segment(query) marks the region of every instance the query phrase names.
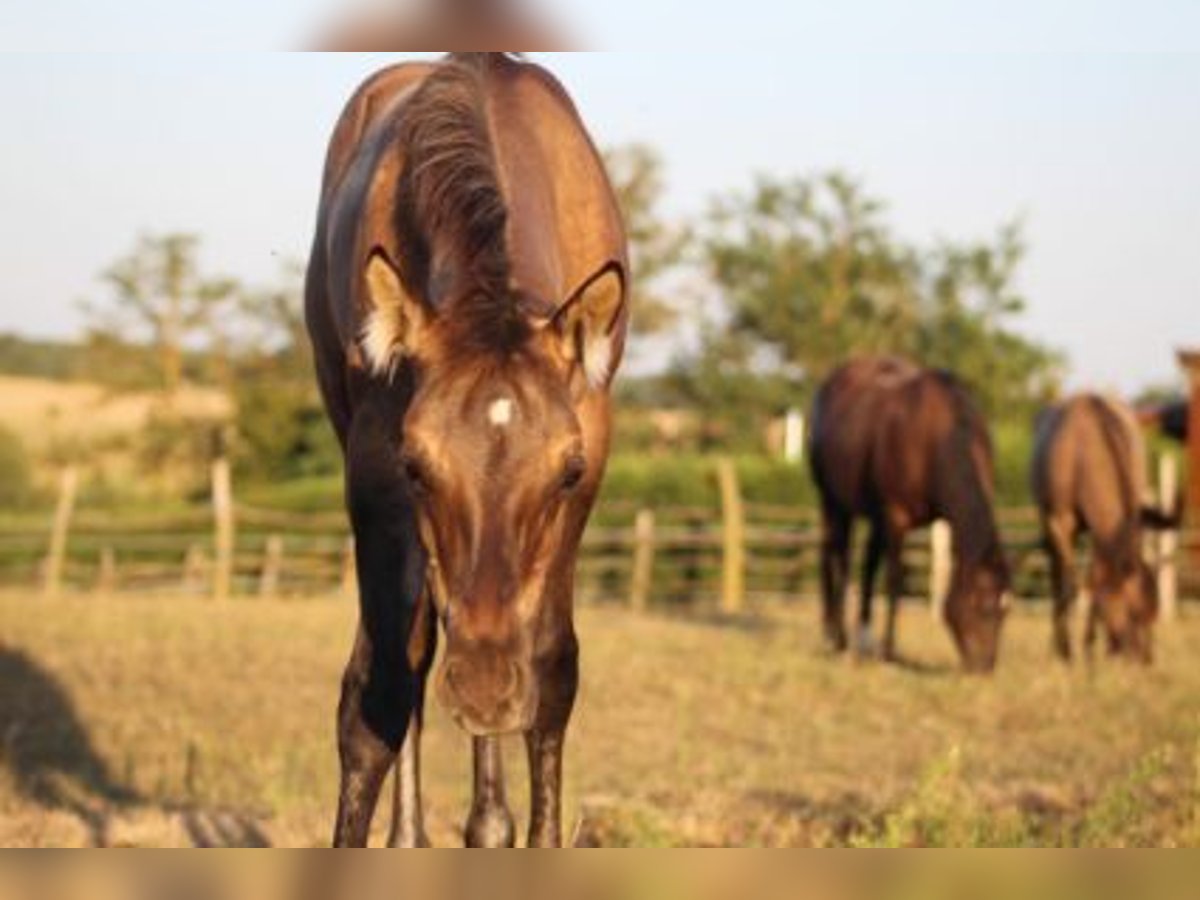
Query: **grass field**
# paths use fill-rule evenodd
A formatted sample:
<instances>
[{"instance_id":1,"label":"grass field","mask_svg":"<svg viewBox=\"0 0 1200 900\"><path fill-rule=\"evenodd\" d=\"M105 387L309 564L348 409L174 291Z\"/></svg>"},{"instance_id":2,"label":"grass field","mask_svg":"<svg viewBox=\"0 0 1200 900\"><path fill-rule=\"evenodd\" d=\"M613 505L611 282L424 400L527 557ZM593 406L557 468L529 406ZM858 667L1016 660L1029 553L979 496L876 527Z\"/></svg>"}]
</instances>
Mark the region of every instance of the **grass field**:
<instances>
[{"instance_id":1,"label":"grass field","mask_svg":"<svg viewBox=\"0 0 1200 900\"><path fill-rule=\"evenodd\" d=\"M819 649L812 609L771 611L741 623L638 617L618 610L588 609L580 614L586 681L570 746L568 813L580 844L607 846L1195 846L1200 844L1200 667L1192 649L1200 640L1200 620L1188 619L1163 635L1160 666L1149 672L1111 665L1067 671L1048 660L1046 622L1029 612L1011 623L1001 672L993 681L960 678L947 639L922 608L912 607L904 618L901 644L914 662L902 668L829 659ZM335 601L207 603L180 599L45 600L11 594L0 598L0 846L316 846L326 840L335 788L332 712L353 622L352 609ZM435 844L452 845L468 804L466 743L434 708L428 738L426 792ZM511 794L519 802L526 791L521 753L509 750Z\"/></svg>"}]
</instances>

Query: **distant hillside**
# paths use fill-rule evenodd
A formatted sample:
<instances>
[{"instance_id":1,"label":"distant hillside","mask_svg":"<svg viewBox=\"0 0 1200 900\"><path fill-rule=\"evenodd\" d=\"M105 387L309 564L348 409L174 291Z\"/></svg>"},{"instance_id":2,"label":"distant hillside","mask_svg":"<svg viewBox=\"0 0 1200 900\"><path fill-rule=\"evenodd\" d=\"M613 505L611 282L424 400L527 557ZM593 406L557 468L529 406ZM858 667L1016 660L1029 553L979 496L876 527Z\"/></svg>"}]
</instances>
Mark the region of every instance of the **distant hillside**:
<instances>
[{"instance_id":1,"label":"distant hillside","mask_svg":"<svg viewBox=\"0 0 1200 900\"><path fill-rule=\"evenodd\" d=\"M214 429L234 418L234 402L217 390L185 386L168 406L157 392L120 391L76 380L0 376L0 427L18 436L30 455L36 477L42 486L49 485L65 461L79 465L86 486L120 492L124 496L156 494L175 497L204 482Z\"/></svg>"},{"instance_id":2,"label":"distant hillside","mask_svg":"<svg viewBox=\"0 0 1200 900\"><path fill-rule=\"evenodd\" d=\"M0 334L0 375L29 377L60 381L70 380L77 377L81 371L82 348L76 343L61 341L31 339L12 334Z\"/></svg>"}]
</instances>

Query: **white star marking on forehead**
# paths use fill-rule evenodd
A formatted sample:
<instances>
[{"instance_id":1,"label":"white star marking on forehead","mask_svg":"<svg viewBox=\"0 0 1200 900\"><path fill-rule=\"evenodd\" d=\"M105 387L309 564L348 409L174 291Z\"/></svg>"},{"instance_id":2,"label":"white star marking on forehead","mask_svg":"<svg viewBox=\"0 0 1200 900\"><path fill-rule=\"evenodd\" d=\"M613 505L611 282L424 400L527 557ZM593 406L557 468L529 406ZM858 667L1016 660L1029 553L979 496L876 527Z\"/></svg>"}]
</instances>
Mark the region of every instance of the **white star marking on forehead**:
<instances>
[{"instance_id":1,"label":"white star marking on forehead","mask_svg":"<svg viewBox=\"0 0 1200 900\"><path fill-rule=\"evenodd\" d=\"M506 398L502 398L493 402L489 408L488 413L488 418L492 425L499 428L503 428L508 426L512 423L514 409L513 400Z\"/></svg>"}]
</instances>

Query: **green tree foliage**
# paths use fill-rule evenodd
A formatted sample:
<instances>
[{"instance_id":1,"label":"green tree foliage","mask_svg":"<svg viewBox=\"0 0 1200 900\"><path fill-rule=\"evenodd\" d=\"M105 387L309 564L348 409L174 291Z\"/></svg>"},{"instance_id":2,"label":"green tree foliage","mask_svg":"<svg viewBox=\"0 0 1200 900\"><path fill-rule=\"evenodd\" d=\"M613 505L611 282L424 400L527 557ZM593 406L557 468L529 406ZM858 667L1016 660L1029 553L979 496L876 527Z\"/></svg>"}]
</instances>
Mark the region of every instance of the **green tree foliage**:
<instances>
[{"instance_id":1,"label":"green tree foliage","mask_svg":"<svg viewBox=\"0 0 1200 900\"><path fill-rule=\"evenodd\" d=\"M256 480L281 479L331 474L340 470L340 452L321 405L304 320L299 266L289 266L278 288L245 294L241 306L245 345L238 352L234 395L237 403L238 464L242 474Z\"/></svg>"},{"instance_id":2,"label":"green tree foliage","mask_svg":"<svg viewBox=\"0 0 1200 900\"><path fill-rule=\"evenodd\" d=\"M678 316L678 309L665 290L664 277L676 269L684 259L690 240L690 231L667 222L660 209L665 187L663 163L656 150L645 145L635 144L612 149L605 154L606 163L623 212L632 254L634 300L632 326L635 339L661 333L674 325Z\"/></svg>"},{"instance_id":3,"label":"green tree foliage","mask_svg":"<svg viewBox=\"0 0 1200 900\"><path fill-rule=\"evenodd\" d=\"M836 174L786 181L760 179L750 193L723 198L712 209L702 237L703 257L725 307L726 326L711 329L698 352L675 365L676 382L683 393L741 422L806 401L818 383L840 364L856 355L894 353L953 370L970 383L989 412L1026 416L1056 390L1062 361L1056 353L1018 333L1012 326L1026 304L1014 285L1024 251L1017 226L1003 228L995 242L918 249L897 238L886 221L883 205L845 175Z\"/></svg>"},{"instance_id":4,"label":"green tree foliage","mask_svg":"<svg viewBox=\"0 0 1200 900\"><path fill-rule=\"evenodd\" d=\"M5 428L0 428L0 510L17 508L29 502L33 494L33 480L32 467L25 446L18 436Z\"/></svg>"},{"instance_id":5,"label":"green tree foliage","mask_svg":"<svg viewBox=\"0 0 1200 900\"><path fill-rule=\"evenodd\" d=\"M945 244L930 254L926 262L923 311L913 354L923 362L959 373L972 387L985 409L994 416L1028 418L1059 394L1063 367L1062 355L1014 330L1011 323L1026 311L1027 302L1014 285L1025 251L1019 226L1011 224L1002 228L994 242L961 246Z\"/></svg>"},{"instance_id":6,"label":"green tree foliage","mask_svg":"<svg viewBox=\"0 0 1200 900\"><path fill-rule=\"evenodd\" d=\"M920 313L918 262L914 253L895 239L882 219L882 204L866 196L859 186L842 175L780 182L760 178L752 193L721 199L713 207L702 246L711 276L729 305L731 332L752 338L784 363L798 367L805 379L820 379L853 353L908 350Z\"/></svg>"},{"instance_id":7,"label":"green tree foliage","mask_svg":"<svg viewBox=\"0 0 1200 900\"><path fill-rule=\"evenodd\" d=\"M191 234L144 236L130 253L119 260L102 276L110 294L102 301L83 304L88 321L93 371L104 372L124 383L153 383L170 395L183 383L188 352L203 336L216 330L238 289L231 279L204 277L199 270L198 253L199 239ZM219 347L210 342L209 354L219 353Z\"/></svg>"}]
</instances>

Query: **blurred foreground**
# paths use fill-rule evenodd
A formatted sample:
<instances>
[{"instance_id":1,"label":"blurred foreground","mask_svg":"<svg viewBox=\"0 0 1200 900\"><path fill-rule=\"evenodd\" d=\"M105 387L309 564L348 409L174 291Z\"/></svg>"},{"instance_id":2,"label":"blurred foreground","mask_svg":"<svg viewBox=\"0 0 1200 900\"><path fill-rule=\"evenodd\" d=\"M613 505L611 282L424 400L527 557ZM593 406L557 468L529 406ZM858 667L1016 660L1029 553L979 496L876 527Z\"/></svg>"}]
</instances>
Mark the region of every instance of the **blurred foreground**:
<instances>
[{"instance_id":1,"label":"blurred foreground","mask_svg":"<svg viewBox=\"0 0 1200 900\"><path fill-rule=\"evenodd\" d=\"M1116 857L981 856L875 858L868 864L839 857L783 858L759 853L749 857L712 856L697 857L542 858L535 864L522 859L465 861L427 856L402 862L381 857L310 857L286 863L226 856L218 866L156 861L137 864L91 861L53 867L26 862L0 873L0 897L51 896L64 900L184 897L205 900L292 898L328 900L390 898L398 895L434 898L490 897L499 900L617 900L647 898L723 900L795 898L899 900L955 898L1043 900L1107 900L1135 896L1147 900L1194 896L1187 886L1191 874L1185 862L1141 855Z\"/></svg>"},{"instance_id":2,"label":"blurred foreground","mask_svg":"<svg viewBox=\"0 0 1200 900\"><path fill-rule=\"evenodd\" d=\"M1011 622L1000 672L993 682L961 677L948 639L923 606L912 605L903 618L900 647L912 662L899 668L830 660L819 651L815 608L776 610L751 620L674 620L595 606L583 609L584 687L568 760L568 813L579 847L1196 847L1200 842L1200 676L1188 650L1200 639L1200 621L1189 615L1162 635L1161 665L1150 673L1111 664L1068 672L1050 663L1045 618L1024 611ZM22 594L0 596L0 843L6 846L315 847L326 843L336 787L332 712L353 624L353 604L335 601L244 601L222 604L187 598L42 600ZM434 706L427 741L426 793L434 844L455 847L468 804L468 745ZM524 753L512 745L508 764L518 815L524 799L516 790Z\"/></svg>"}]
</instances>

